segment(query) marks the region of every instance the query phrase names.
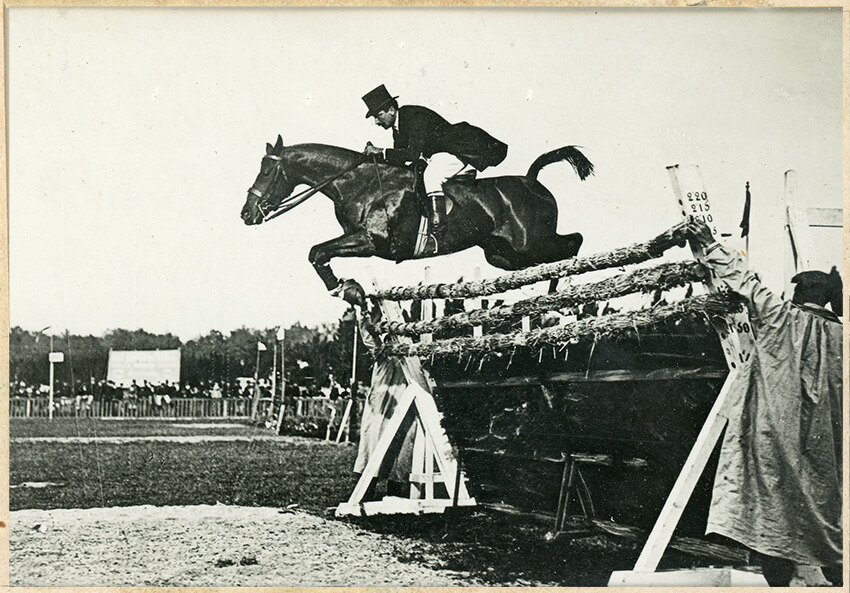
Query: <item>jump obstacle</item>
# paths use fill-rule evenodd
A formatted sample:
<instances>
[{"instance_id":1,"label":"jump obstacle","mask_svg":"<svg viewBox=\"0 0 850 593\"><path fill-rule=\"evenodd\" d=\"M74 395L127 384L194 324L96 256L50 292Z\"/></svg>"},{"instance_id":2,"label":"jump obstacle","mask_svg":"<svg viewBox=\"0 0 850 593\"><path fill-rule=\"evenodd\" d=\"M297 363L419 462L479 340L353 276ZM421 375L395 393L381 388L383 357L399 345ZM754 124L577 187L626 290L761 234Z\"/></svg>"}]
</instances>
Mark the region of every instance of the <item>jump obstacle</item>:
<instances>
[{"instance_id":1,"label":"jump obstacle","mask_svg":"<svg viewBox=\"0 0 850 593\"><path fill-rule=\"evenodd\" d=\"M661 257L669 248L686 244L683 222L645 242L603 253L535 266L490 279L450 284L429 284L374 290L370 296L384 316L372 329L383 337L373 352L378 357L395 357L400 360L409 383L350 499L337 508L337 515L364 515L405 512L439 512L450 506L467 506L476 504L467 492L466 479L442 426L433 393L440 389L419 362L426 359L433 365L468 359L511 355L518 350L540 351L545 348L567 350L579 340L639 332L659 324L696 316L707 318L718 334L729 373L632 571L613 573L610 585L646 584L647 575L654 575L653 584L662 584L655 571L685 507L725 427L729 388L739 369L749 359L753 339L747 314L739 298L716 288L697 248L692 253L695 261L657 264L649 267L635 267ZM387 497L380 501L363 502L364 497L409 409L415 408L417 432L409 498ZM549 327L532 327L532 321L548 313L625 296L689 286L702 292L669 304L587 318ZM717 237L710 201L697 166L667 167L684 221L693 216L706 222ZM556 292L493 307L432 317L434 299L482 299L543 281L565 280L570 283ZM569 494L575 489L581 501L581 463L597 463L601 460L576 454L565 464L564 481L556 515L556 528L563 525ZM695 580L671 580L669 584L750 583L738 573L701 573ZM807 261L799 254L802 232L793 233L803 223L789 206L787 228L795 249L795 262ZM399 301L420 301L423 316L419 321L404 321ZM578 284L572 283L572 278L589 272L617 269L624 270L606 279ZM616 373L616 380L647 380L647 372L625 369ZM835 224L835 214L818 212L815 218ZM444 483L448 497L435 496L435 483ZM688 373L668 372L664 378L689 377ZM498 330L484 335L483 326ZM602 374L594 380L607 380Z\"/></svg>"}]
</instances>

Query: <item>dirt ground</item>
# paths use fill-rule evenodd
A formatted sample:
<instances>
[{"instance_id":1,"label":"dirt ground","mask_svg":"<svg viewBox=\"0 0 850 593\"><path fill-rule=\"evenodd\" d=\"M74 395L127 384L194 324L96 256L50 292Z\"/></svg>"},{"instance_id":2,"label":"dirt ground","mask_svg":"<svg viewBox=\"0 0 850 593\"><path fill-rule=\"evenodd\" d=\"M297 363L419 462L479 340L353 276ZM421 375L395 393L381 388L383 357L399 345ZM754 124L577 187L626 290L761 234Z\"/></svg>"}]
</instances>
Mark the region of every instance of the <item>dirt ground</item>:
<instances>
[{"instance_id":1,"label":"dirt ground","mask_svg":"<svg viewBox=\"0 0 850 593\"><path fill-rule=\"evenodd\" d=\"M355 525L299 512L286 512L279 509L215 505L158 507L148 506L86 509L22 510L11 512L10 566L12 586L453 586L481 584L464 574L439 568L424 542L363 531ZM404 563L397 558L416 552L418 563Z\"/></svg>"}]
</instances>

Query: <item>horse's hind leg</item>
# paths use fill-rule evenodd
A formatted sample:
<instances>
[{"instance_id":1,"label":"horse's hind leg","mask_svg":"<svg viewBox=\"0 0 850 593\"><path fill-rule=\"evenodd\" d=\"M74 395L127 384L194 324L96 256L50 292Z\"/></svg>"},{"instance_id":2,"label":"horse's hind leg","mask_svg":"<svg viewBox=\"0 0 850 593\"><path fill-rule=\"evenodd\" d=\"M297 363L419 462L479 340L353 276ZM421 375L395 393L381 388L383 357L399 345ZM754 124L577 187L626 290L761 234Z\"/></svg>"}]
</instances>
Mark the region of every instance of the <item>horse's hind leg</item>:
<instances>
[{"instance_id":1,"label":"horse's hind leg","mask_svg":"<svg viewBox=\"0 0 850 593\"><path fill-rule=\"evenodd\" d=\"M568 259L576 256L583 241L583 236L579 233L572 233L567 235L555 235L545 244L547 247L544 251L546 263ZM550 280L548 293L552 293L557 290L559 279L555 278Z\"/></svg>"},{"instance_id":2,"label":"horse's hind leg","mask_svg":"<svg viewBox=\"0 0 850 593\"><path fill-rule=\"evenodd\" d=\"M522 255L517 252L505 241L494 241L482 246L486 261L491 265L500 269L509 271L518 270L531 265Z\"/></svg>"},{"instance_id":3,"label":"horse's hind leg","mask_svg":"<svg viewBox=\"0 0 850 593\"><path fill-rule=\"evenodd\" d=\"M571 258L576 256L583 242L583 236L579 233L572 233L565 235L556 235L549 240L546 244L551 248L546 258L547 262L557 261Z\"/></svg>"}]
</instances>

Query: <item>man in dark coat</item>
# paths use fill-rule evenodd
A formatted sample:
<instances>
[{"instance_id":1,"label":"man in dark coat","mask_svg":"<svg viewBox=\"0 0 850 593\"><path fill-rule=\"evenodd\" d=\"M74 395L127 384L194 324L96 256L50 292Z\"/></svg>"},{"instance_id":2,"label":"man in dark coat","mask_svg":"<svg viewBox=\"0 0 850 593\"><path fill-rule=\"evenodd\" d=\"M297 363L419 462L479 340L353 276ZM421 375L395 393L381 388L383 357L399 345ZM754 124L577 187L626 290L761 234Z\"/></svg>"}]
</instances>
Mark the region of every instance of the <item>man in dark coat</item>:
<instances>
[{"instance_id":1,"label":"man in dark coat","mask_svg":"<svg viewBox=\"0 0 850 593\"><path fill-rule=\"evenodd\" d=\"M381 128L393 130L393 148L382 149L367 143L364 154L380 156L390 164L403 165L413 165L418 172L425 165L422 175L427 205L431 215L431 236L422 255L433 255L439 252L439 243L445 230L446 206L442 184L450 177L482 170L503 162L507 152L507 145L496 139L483 130L465 122L451 124L434 111L425 107L413 105L398 106L397 98L388 92L384 85L380 85L362 97L368 108L366 118L372 117Z\"/></svg>"},{"instance_id":2,"label":"man in dark coat","mask_svg":"<svg viewBox=\"0 0 850 593\"><path fill-rule=\"evenodd\" d=\"M705 260L719 284L746 298L749 315L756 338L751 356L730 387L726 426L714 484L706 531L733 539L763 555L763 572L769 584L782 586L797 585L830 586L825 574L834 585L840 584L842 555L842 370L841 279L835 268L830 275L816 270L799 273L791 281L796 285L791 303L784 300L767 289L746 266L740 256L716 242L706 224L695 220L688 223L692 238L704 248ZM824 307L830 302L832 312Z\"/></svg>"}]
</instances>

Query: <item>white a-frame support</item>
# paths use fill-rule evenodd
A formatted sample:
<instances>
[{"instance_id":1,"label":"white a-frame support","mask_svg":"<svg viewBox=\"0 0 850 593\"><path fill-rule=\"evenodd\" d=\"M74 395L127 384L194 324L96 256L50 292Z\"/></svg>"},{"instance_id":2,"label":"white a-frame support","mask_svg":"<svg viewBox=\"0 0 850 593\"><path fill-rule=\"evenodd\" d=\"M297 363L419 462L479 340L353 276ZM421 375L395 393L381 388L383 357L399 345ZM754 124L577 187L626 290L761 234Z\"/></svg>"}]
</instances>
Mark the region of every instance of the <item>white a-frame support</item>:
<instances>
[{"instance_id":1,"label":"white a-frame support","mask_svg":"<svg viewBox=\"0 0 850 593\"><path fill-rule=\"evenodd\" d=\"M475 499L469 496L465 479L447 436L440 423L441 417L430 390L434 386L425 373L418 358L407 357L400 361L407 385L382 433L374 450L348 501L339 505L336 511L336 516L411 513L415 514L443 512L447 507L476 505ZM415 409L416 434L413 449L413 464L409 478L410 486L410 498L386 497L379 501L362 501L372 481L376 478L383 461L411 406ZM386 318L392 321L402 320L399 304L389 301L381 301L381 309ZM444 483L447 497L435 496L436 483Z\"/></svg>"},{"instance_id":2,"label":"white a-frame support","mask_svg":"<svg viewBox=\"0 0 850 593\"><path fill-rule=\"evenodd\" d=\"M748 362L753 344L752 332L747 314L743 312L715 320L714 326L719 336L730 372L710 412L632 571L614 572L608 585L633 585L646 584L646 574L655 571L711 454L714 450L727 422L725 412L729 403L729 391L742 366ZM697 165L675 165L668 168L674 193L678 201L685 221L692 217L705 221L715 236L719 235L714 219L713 211ZM700 261L703 257L702 249L693 249L693 256ZM713 283L709 279L705 284L708 290L715 291Z\"/></svg>"}]
</instances>

